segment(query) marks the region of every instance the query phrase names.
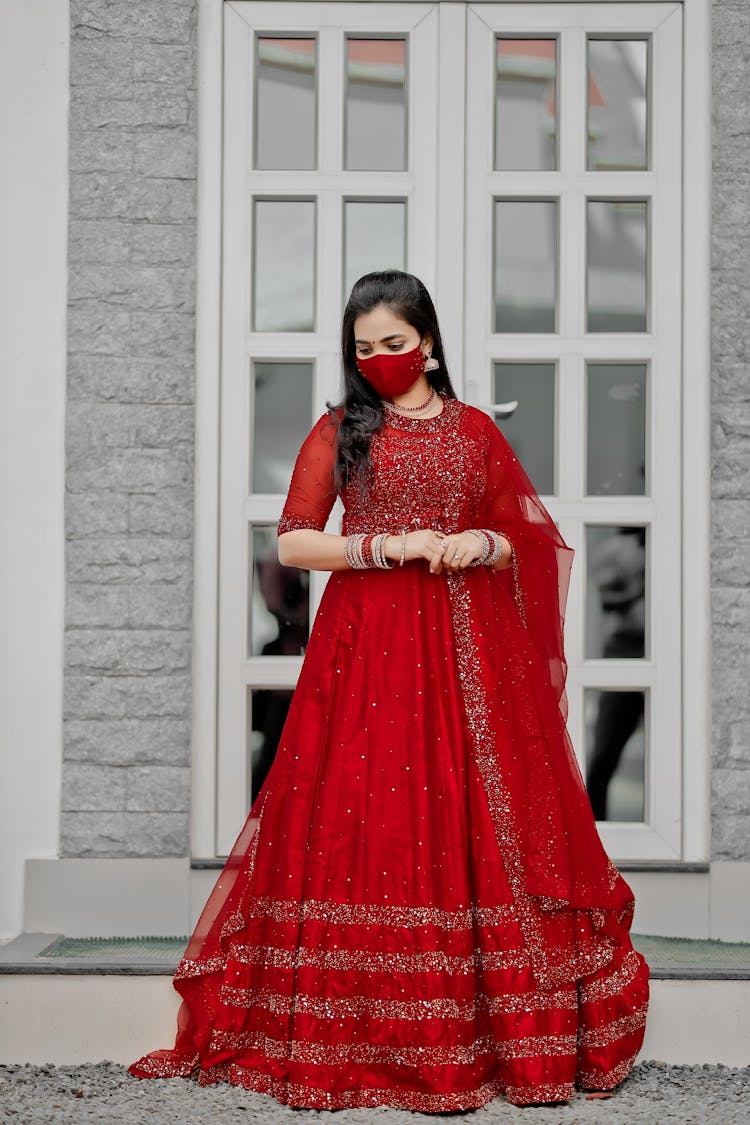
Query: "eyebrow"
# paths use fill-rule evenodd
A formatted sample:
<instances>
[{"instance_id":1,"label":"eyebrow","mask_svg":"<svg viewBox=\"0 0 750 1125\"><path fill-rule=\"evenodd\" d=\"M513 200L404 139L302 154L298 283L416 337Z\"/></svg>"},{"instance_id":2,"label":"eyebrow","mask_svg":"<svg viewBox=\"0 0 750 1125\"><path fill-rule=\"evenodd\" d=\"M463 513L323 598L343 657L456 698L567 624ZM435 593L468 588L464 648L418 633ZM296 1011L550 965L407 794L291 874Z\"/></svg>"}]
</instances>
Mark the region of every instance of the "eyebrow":
<instances>
[{"instance_id":1,"label":"eyebrow","mask_svg":"<svg viewBox=\"0 0 750 1125\"><path fill-rule=\"evenodd\" d=\"M405 333L398 332L382 338L380 342L385 343L400 337L404 337ZM370 340L355 339L355 344L369 344Z\"/></svg>"}]
</instances>

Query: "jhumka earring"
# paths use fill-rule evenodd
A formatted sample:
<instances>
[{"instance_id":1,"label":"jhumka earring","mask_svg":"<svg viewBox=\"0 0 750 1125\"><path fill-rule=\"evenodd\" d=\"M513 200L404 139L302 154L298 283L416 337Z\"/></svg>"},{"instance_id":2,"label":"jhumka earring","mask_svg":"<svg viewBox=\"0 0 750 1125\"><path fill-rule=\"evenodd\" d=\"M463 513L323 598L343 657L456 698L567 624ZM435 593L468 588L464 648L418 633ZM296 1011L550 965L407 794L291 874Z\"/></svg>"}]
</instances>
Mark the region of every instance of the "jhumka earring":
<instances>
[{"instance_id":1,"label":"jhumka earring","mask_svg":"<svg viewBox=\"0 0 750 1125\"><path fill-rule=\"evenodd\" d=\"M434 358L429 354L427 354L425 363L424 368L425 371L432 371L438 369L440 366L439 361L435 358Z\"/></svg>"}]
</instances>

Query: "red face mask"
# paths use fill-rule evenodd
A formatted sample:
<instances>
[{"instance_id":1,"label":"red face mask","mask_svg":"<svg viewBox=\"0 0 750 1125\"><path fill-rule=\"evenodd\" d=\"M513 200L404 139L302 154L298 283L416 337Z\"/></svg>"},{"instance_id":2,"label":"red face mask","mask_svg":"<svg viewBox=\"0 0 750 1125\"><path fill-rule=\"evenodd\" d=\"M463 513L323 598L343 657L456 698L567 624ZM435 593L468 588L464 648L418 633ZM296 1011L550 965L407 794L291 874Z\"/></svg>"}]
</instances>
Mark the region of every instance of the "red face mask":
<instances>
[{"instance_id":1,"label":"red face mask","mask_svg":"<svg viewBox=\"0 0 750 1125\"><path fill-rule=\"evenodd\" d=\"M356 360L358 370L381 397L393 397L404 393L415 383L425 366L425 358L422 348L418 345L408 352L374 355L366 358L360 357Z\"/></svg>"}]
</instances>

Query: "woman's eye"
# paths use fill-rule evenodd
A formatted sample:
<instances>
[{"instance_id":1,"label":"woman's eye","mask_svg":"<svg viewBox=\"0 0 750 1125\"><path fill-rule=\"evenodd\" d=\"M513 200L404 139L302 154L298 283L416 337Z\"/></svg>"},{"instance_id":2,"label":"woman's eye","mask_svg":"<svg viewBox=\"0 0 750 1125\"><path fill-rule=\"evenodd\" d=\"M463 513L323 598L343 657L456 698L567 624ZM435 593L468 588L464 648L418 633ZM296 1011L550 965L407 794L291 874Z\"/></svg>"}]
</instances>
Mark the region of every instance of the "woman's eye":
<instances>
[{"instance_id":1,"label":"woman's eye","mask_svg":"<svg viewBox=\"0 0 750 1125\"><path fill-rule=\"evenodd\" d=\"M397 351L403 349L403 342L395 344L389 345L389 350L393 351Z\"/></svg>"}]
</instances>

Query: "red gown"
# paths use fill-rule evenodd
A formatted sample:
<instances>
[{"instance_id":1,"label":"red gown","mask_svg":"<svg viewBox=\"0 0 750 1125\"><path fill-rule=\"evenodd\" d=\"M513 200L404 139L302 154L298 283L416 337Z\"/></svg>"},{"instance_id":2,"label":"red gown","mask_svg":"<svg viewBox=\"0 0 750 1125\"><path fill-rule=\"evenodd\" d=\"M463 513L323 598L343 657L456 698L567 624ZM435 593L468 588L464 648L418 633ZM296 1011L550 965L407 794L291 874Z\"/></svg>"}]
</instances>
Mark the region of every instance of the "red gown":
<instances>
[{"instance_id":1,"label":"red gown","mask_svg":"<svg viewBox=\"0 0 750 1125\"><path fill-rule=\"evenodd\" d=\"M429 420L389 415L370 443L376 477L364 504L348 486L341 534L433 527L449 533L482 526L506 532L515 547L516 566L497 571L484 566L435 575L421 559L390 569L334 570L327 581L274 763L200 917L172 983L182 998L174 1049L149 1052L128 1068L137 1077L196 1076L202 1086L222 1080L271 1095L285 1105L319 1108L389 1105L429 1113L478 1108L500 1094L515 1104L570 1099L576 1088L610 1090L626 1077L643 1042L648 997L648 966L630 942L634 895L603 849L566 727L565 663L562 634L572 551L563 540L504 437L486 413L443 394L443 411ZM333 472L339 412L319 418L300 450L278 531L324 527L335 499Z\"/></svg>"}]
</instances>

